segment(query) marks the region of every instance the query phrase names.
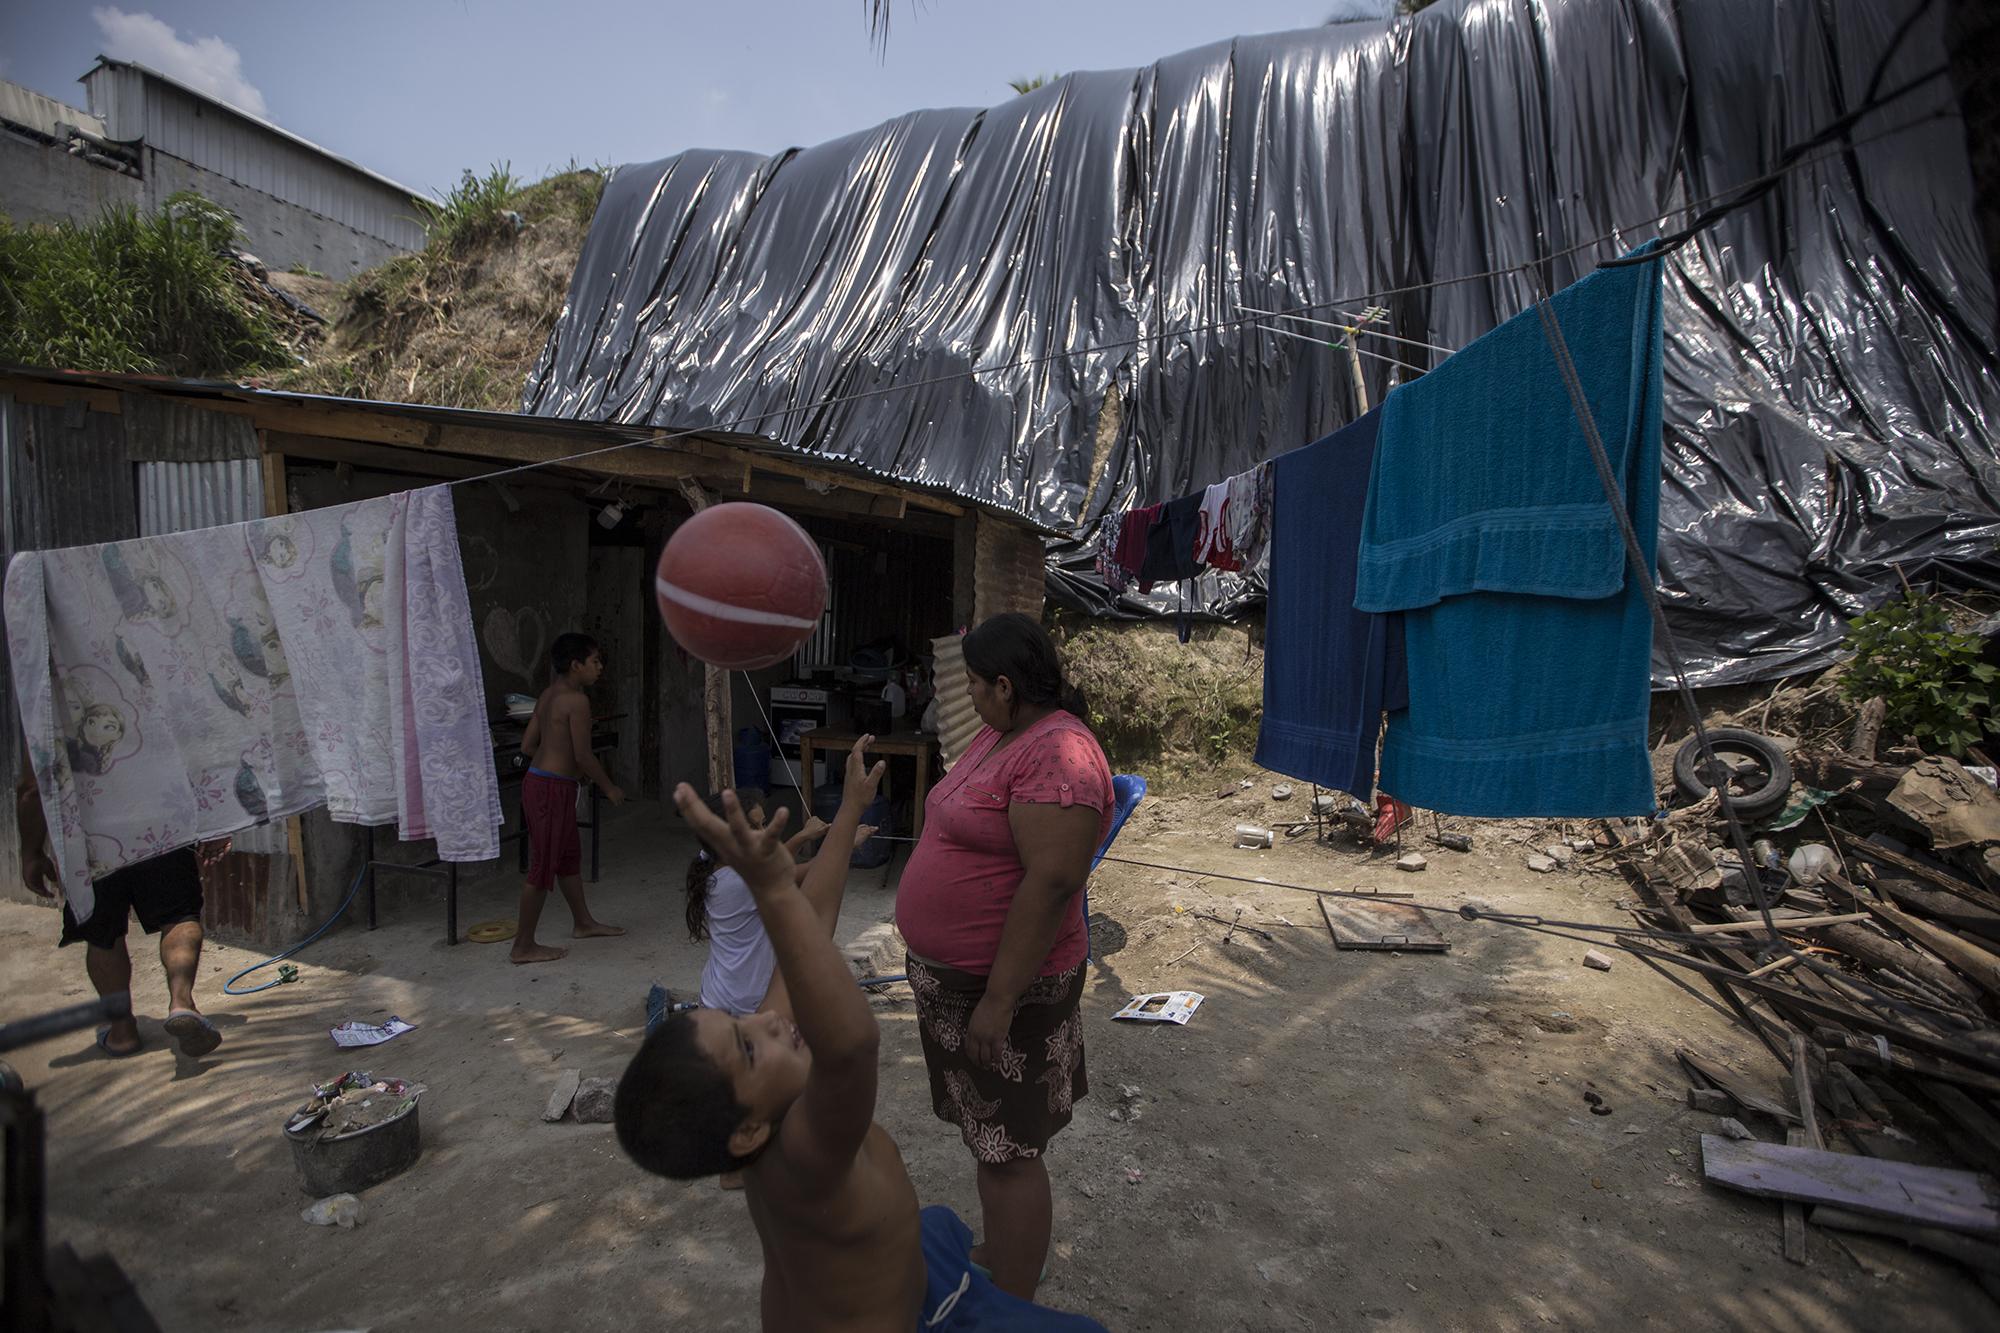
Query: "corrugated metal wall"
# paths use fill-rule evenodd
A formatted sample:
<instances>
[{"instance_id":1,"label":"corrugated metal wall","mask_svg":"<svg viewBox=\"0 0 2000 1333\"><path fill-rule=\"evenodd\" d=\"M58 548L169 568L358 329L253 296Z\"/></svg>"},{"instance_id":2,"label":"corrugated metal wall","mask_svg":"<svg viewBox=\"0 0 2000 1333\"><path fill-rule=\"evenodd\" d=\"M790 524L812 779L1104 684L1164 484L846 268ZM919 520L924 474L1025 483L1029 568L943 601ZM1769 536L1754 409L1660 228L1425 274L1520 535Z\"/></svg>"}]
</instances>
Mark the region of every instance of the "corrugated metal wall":
<instances>
[{"instance_id":1,"label":"corrugated metal wall","mask_svg":"<svg viewBox=\"0 0 2000 1333\"><path fill-rule=\"evenodd\" d=\"M150 536L248 521L264 517L262 468L257 460L137 463L140 535Z\"/></svg>"},{"instance_id":2,"label":"corrugated metal wall","mask_svg":"<svg viewBox=\"0 0 2000 1333\"><path fill-rule=\"evenodd\" d=\"M967 692L967 671L962 653L962 638L955 633L932 640L932 649L934 660L933 679L938 705L938 731L943 768L948 770L964 752L981 725Z\"/></svg>"},{"instance_id":3,"label":"corrugated metal wall","mask_svg":"<svg viewBox=\"0 0 2000 1333\"><path fill-rule=\"evenodd\" d=\"M126 457L122 424L117 416L86 411L80 401L66 408L21 405L8 395L0 395L0 545L0 567L20 551L123 540L139 535L131 467ZM0 676L0 762L11 785L22 764L21 736L11 668ZM20 883L15 813L11 799L0 806L0 883L10 892Z\"/></svg>"},{"instance_id":4,"label":"corrugated metal wall","mask_svg":"<svg viewBox=\"0 0 2000 1333\"><path fill-rule=\"evenodd\" d=\"M100 66L84 78L93 111L105 120L108 137L127 142L143 138L148 147L326 217L406 250L421 249L426 238L409 196L360 169L128 67Z\"/></svg>"}]
</instances>

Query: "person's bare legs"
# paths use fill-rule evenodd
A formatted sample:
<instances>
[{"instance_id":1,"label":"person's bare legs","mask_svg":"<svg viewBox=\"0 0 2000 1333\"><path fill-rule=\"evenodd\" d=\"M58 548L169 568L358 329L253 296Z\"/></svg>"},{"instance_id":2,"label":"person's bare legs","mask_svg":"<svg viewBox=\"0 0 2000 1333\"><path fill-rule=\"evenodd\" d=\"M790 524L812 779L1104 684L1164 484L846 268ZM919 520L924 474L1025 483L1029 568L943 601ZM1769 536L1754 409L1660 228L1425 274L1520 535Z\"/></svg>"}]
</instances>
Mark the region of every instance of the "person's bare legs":
<instances>
[{"instance_id":1,"label":"person's bare legs","mask_svg":"<svg viewBox=\"0 0 2000 1333\"><path fill-rule=\"evenodd\" d=\"M131 991L131 963L125 939L121 938L110 949L87 944L85 957L87 973L97 993L102 996ZM110 1024L104 1045L112 1054L123 1054L139 1048L140 1040L135 1018L130 1016Z\"/></svg>"},{"instance_id":2,"label":"person's bare legs","mask_svg":"<svg viewBox=\"0 0 2000 1333\"><path fill-rule=\"evenodd\" d=\"M625 934L624 928L610 925L597 921L591 913L585 897L580 875L567 875L558 877L558 883L573 916L573 938L615 937Z\"/></svg>"},{"instance_id":3,"label":"person's bare legs","mask_svg":"<svg viewBox=\"0 0 2000 1333\"><path fill-rule=\"evenodd\" d=\"M553 961L564 956L567 949L539 944L535 937L535 931L548 895L548 890L534 888L524 882L518 909L517 930L510 956L512 962L519 964Z\"/></svg>"},{"instance_id":4,"label":"person's bare legs","mask_svg":"<svg viewBox=\"0 0 2000 1333\"><path fill-rule=\"evenodd\" d=\"M204 936L202 925L197 919L175 923L162 933L159 946L160 959L168 982L170 1010L198 1011L193 992Z\"/></svg>"},{"instance_id":5,"label":"person's bare legs","mask_svg":"<svg viewBox=\"0 0 2000 1333\"><path fill-rule=\"evenodd\" d=\"M1045 1160L1037 1157L1016 1159L1004 1164L977 1163L977 1180L983 1215L983 1242L974 1249L973 1258L989 1269L996 1287L1025 1301L1033 1299L1047 1255L1052 1225L1052 1200Z\"/></svg>"}]
</instances>

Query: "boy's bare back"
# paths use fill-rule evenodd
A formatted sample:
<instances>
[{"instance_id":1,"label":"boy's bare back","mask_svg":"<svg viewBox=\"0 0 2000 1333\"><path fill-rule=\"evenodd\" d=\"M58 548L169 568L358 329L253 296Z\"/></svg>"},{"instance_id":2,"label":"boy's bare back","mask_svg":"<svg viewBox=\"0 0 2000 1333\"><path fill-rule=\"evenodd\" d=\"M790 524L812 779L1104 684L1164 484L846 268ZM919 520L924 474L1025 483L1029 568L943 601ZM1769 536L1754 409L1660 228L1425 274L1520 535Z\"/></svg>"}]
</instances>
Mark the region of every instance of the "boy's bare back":
<instances>
[{"instance_id":1,"label":"boy's bare back","mask_svg":"<svg viewBox=\"0 0 2000 1333\"><path fill-rule=\"evenodd\" d=\"M785 1137L781 1131L769 1152L745 1169L745 1194L764 1249L765 1271L762 1293L762 1326L768 1330L913 1329L924 1297L926 1274L921 1249L918 1202L896 1143L879 1124L872 1123L845 1179L823 1192L804 1192L784 1155Z\"/></svg>"},{"instance_id":2,"label":"boy's bare back","mask_svg":"<svg viewBox=\"0 0 2000 1333\"><path fill-rule=\"evenodd\" d=\"M524 747L532 754L535 767L555 776L573 778L582 776L573 740L574 725L580 711L587 734L590 723L588 695L559 678L542 692L524 738Z\"/></svg>"}]
</instances>

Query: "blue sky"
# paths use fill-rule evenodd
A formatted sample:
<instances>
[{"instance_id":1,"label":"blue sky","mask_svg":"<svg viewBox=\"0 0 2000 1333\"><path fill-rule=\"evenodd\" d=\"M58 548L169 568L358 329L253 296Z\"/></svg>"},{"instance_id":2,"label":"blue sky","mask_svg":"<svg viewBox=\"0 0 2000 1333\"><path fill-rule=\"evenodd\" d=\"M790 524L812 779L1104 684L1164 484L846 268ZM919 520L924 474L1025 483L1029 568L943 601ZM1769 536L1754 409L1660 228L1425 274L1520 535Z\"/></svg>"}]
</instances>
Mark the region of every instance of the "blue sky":
<instances>
[{"instance_id":1,"label":"blue sky","mask_svg":"<svg viewBox=\"0 0 2000 1333\"><path fill-rule=\"evenodd\" d=\"M1336 12L1380 13L1390 0L925 0L896 0L886 56L871 48L862 0L738 0L729 6L668 0L130 0L115 5L56 0L0 0L0 75L79 106L86 98L78 79L100 52L153 65L421 191L450 186L462 168L510 161L516 174L531 179L571 161L615 163L656 159L690 146L774 150L819 142L919 107L990 104L1011 95L1008 80L1039 73L1134 66L1233 35L1313 26Z\"/></svg>"}]
</instances>

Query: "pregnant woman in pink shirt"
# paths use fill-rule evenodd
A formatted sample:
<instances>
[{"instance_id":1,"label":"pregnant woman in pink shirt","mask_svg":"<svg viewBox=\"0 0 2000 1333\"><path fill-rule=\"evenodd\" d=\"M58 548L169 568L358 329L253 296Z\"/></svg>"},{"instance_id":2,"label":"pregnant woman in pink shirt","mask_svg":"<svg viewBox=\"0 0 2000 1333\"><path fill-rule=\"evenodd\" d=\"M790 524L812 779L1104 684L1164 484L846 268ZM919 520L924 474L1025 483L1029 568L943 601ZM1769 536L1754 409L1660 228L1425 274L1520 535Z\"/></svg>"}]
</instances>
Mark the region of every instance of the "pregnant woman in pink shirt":
<instances>
[{"instance_id":1,"label":"pregnant woman in pink shirt","mask_svg":"<svg viewBox=\"0 0 2000 1333\"><path fill-rule=\"evenodd\" d=\"M1081 895L1095 849L1109 828L1114 806L1110 765L1084 720L1081 697L1065 684L1054 646L1036 619L1014 612L988 619L962 640L972 703L985 726L927 800L925 831L901 877L896 920L905 941L936 1115L959 1128L975 1159L985 1238L973 1254L1005 1292L1032 1300L1047 1253L1051 1222L1050 1184L1042 1154L1087 1091L1080 1010L1087 945Z\"/></svg>"}]
</instances>

